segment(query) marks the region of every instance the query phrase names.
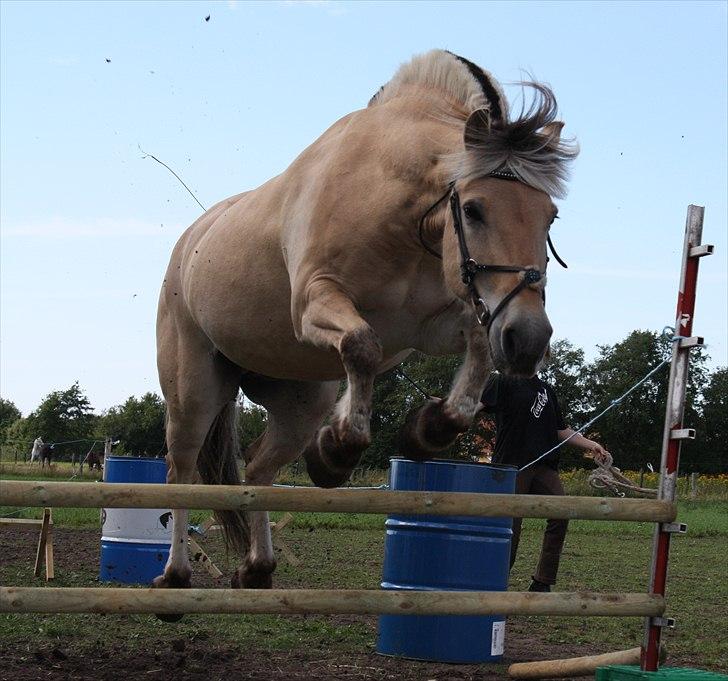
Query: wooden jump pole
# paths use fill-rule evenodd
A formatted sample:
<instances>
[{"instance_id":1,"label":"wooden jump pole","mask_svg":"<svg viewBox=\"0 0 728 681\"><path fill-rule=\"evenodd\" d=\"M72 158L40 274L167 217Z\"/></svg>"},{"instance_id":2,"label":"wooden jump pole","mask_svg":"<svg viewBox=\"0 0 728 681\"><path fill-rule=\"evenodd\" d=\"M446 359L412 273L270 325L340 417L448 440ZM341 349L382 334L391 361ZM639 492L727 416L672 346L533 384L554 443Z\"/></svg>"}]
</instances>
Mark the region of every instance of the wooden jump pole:
<instances>
[{"instance_id":1,"label":"wooden jump pole","mask_svg":"<svg viewBox=\"0 0 728 681\"><path fill-rule=\"evenodd\" d=\"M508 673L511 678L522 679L534 679L563 678L588 675L594 674L599 667L610 665L640 665L641 647L601 654L554 660L548 660L511 664L508 669ZM665 646L660 648L660 665L664 662L667 657Z\"/></svg>"},{"instance_id":2,"label":"wooden jump pole","mask_svg":"<svg viewBox=\"0 0 728 681\"><path fill-rule=\"evenodd\" d=\"M561 678L594 674L598 667L616 664L627 665L638 665L640 661L641 648L637 647L631 649L596 655L556 660L548 660L511 664L508 669L508 675L512 678L523 679Z\"/></svg>"},{"instance_id":3,"label":"wooden jump pole","mask_svg":"<svg viewBox=\"0 0 728 681\"><path fill-rule=\"evenodd\" d=\"M676 504L658 500L597 497L572 497L441 492L415 492L375 490L261 487L220 485L186 485L13 481L1 481L0 486L0 504L6 506L39 506L93 508L183 508L225 510L252 510L389 514L463 515L491 517L517 517L672 522L677 515Z\"/></svg>"},{"instance_id":4,"label":"wooden jump pole","mask_svg":"<svg viewBox=\"0 0 728 681\"><path fill-rule=\"evenodd\" d=\"M593 594L589 593L546 593L361 590L203 589L65 588L0 587L0 613L87 613L110 614L173 614L182 613L205 614L359 614L476 615L633 616L657 616L664 612L665 602L663 597L648 594L628 593Z\"/></svg>"}]
</instances>

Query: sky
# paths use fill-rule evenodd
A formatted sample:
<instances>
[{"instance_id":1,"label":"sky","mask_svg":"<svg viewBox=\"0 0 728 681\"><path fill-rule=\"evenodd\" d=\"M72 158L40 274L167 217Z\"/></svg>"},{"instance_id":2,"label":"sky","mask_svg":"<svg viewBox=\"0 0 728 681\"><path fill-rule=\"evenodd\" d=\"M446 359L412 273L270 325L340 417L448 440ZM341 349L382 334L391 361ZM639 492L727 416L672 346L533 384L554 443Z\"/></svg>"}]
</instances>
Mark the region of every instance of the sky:
<instances>
[{"instance_id":1,"label":"sky","mask_svg":"<svg viewBox=\"0 0 728 681\"><path fill-rule=\"evenodd\" d=\"M411 56L439 46L478 63L502 81L512 102L519 97L518 81L531 76L552 84L568 134L576 137L582 149L552 237L570 269L549 268L548 309L556 338L567 338L593 359L600 345L617 343L634 329L660 330L674 321L687 204L705 205L704 243L715 243L716 254L701 261L694 331L707 339L711 367L728 364L727 64L728 2L429 2L425 3L333 2L0 2L0 394L28 414L51 392L78 382L98 412L149 391L158 391L154 329L158 291L174 242L202 211L170 172L142 154L142 149L171 165L205 206L260 184L281 171L339 117L365 106L372 94Z\"/></svg>"}]
</instances>

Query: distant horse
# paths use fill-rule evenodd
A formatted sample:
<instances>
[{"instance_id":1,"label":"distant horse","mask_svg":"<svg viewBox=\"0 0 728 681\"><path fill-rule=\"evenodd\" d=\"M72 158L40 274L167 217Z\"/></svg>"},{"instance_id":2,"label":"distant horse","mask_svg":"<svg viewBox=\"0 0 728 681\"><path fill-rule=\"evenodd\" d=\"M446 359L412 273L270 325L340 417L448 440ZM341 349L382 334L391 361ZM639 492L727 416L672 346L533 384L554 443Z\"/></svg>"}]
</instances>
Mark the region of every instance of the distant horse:
<instances>
[{"instance_id":1,"label":"distant horse","mask_svg":"<svg viewBox=\"0 0 728 681\"><path fill-rule=\"evenodd\" d=\"M30 458L30 462L31 464L37 460L40 461L40 456L41 450L44 444L42 437L39 437L34 440Z\"/></svg>"},{"instance_id":2,"label":"distant horse","mask_svg":"<svg viewBox=\"0 0 728 681\"><path fill-rule=\"evenodd\" d=\"M100 471L104 470L103 469L104 461L104 453L100 451L96 451L92 450L88 454L86 458L86 462L88 465L89 470L93 470L95 468Z\"/></svg>"},{"instance_id":3,"label":"distant horse","mask_svg":"<svg viewBox=\"0 0 728 681\"><path fill-rule=\"evenodd\" d=\"M48 443L44 443L40 450L41 469L45 468L46 464L47 464L50 470L52 455L53 455L54 445Z\"/></svg>"},{"instance_id":4,"label":"distant horse","mask_svg":"<svg viewBox=\"0 0 728 681\"><path fill-rule=\"evenodd\" d=\"M77 466L79 474L83 474L84 464L88 465L89 470L96 468L101 471L103 470L104 456L103 452L94 451L95 443L94 444L87 454L77 457L74 453L72 456L72 470L76 470Z\"/></svg>"},{"instance_id":5,"label":"distant horse","mask_svg":"<svg viewBox=\"0 0 728 681\"><path fill-rule=\"evenodd\" d=\"M313 483L328 488L345 483L369 443L372 390L375 375L399 364L413 349L432 355L464 353L463 363L446 399L431 399L409 413L401 433L401 449L410 457L425 459L447 448L473 421L488 372L494 365L509 374L532 375L544 356L552 331L543 306L549 228L557 212L551 198L564 196L568 162L576 156L576 146L561 139L554 95L545 84L529 83L536 97L514 121L499 83L488 73L464 58L436 49L405 64L363 109L343 117L297 157L286 171L255 190L231 197L212 207L183 234L174 249L160 296L157 324L158 369L167 407L168 483L194 483L197 467L204 483L238 483L234 429L235 401L239 389L268 410L267 431L245 451L247 485L271 485L279 468L302 455ZM244 557L232 580L233 587L270 588L275 564L267 512L220 512L229 545ZM189 587L191 574L186 554L188 511L174 509L172 551L157 587ZM336 401L339 381L345 377L348 385L327 424L322 425ZM286 101L291 126L301 116L301 109Z\"/></svg>"}]
</instances>

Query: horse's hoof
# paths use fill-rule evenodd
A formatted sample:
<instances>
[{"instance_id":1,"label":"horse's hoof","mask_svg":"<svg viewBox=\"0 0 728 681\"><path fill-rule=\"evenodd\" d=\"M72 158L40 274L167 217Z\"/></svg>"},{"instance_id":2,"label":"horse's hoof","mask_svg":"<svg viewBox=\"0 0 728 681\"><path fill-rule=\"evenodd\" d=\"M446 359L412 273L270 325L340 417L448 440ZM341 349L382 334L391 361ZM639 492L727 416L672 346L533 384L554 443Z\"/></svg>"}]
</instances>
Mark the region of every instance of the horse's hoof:
<instances>
[{"instance_id":1,"label":"horse's hoof","mask_svg":"<svg viewBox=\"0 0 728 681\"><path fill-rule=\"evenodd\" d=\"M237 570L231 578L231 587L234 589L271 589L273 584L272 579L272 574L268 573L254 572L247 572L241 576Z\"/></svg>"},{"instance_id":2,"label":"horse's hoof","mask_svg":"<svg viewBox=\"0 0 728 681\"><path fill-rule=\"evenodd\" d=\"M185 575L173 572L169 572L159 576L154 579L152 583L152 588L191 588L191 574ZM157 613L155 616L160 620L167 623L174 623L179 621L184 618L184 613L175 613L163 614Z\"/></svg>"},{"instance_id":3,"label":"horse's hoof","mask_svg":"<svg viewBox=\"0 0 728 681\"><path fill-rule=\"evenodd\" d=\"M458 435L468 429L469 425L457 421L448 415L444 409L444 400L429 400L423 404L413 408L409 411L399 432L398 441L398 449L403 456L416 460L427 460L446 449L454 443Z\"/></svg>"},{"instance_id":4,"label":"horse's hoof","mask_svg":"<svg viewBox=\"0 0 728 681\"><path fill-rule=\"evenodd\" d=\"M231 587L234 589L272 589L272 579L276 566L275 560L270 561L260 561L254 565L244 565L236 570L231 579Z\"/></svg>"},{"instance_id":5,"label":"horse's hoof","mask_svg":"<svg viewBox=\"0 0 728 681\"><path fill-rule=\"evenodd\" d=\"M338 487L346 483L361 457L362 452L369 445L369 438L354 432L350 429L346 429L346 436L342 439L339 434L341 427L325 426L314 440L306 449L303 454L309 476L316 486L324 488L331 488Z\"/></svg>"}]
</instances>

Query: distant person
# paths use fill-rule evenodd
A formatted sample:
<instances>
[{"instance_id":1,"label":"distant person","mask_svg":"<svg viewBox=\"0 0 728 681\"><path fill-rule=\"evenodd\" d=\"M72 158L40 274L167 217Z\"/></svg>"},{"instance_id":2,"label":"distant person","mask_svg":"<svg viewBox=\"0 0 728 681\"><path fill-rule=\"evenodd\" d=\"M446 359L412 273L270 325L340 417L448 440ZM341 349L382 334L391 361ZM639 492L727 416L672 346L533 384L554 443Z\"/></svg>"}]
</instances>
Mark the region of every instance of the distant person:
<instances>
[{"instance_id":1,"label":"distant person","mask_svg":"<svg viewBox=\"0 0 728 681\"><path fill-rule=\"evenodd\" d=\"M519 494L564 495L564 489L558 473L559 449L523 470L519 470L571 436L569 444L592 452L596 461L605 461L609 453L599 444L576 433L565 424L554 389L537 376L520 379L493 372L488 380L481 399L486 411L496 414L496 438L492 463L510 465L519 468L515 492ZM548 593L556 582L560 559L568 526L568 520L548 519L539 560L528 591ZM522 518L513 518L513 532L511 548L510 567L514 564L520 537Z\"/></svg>"}]
</instances>

